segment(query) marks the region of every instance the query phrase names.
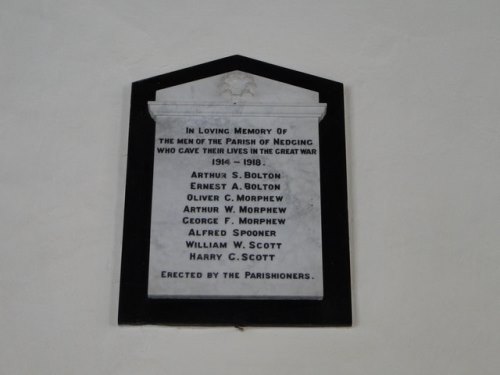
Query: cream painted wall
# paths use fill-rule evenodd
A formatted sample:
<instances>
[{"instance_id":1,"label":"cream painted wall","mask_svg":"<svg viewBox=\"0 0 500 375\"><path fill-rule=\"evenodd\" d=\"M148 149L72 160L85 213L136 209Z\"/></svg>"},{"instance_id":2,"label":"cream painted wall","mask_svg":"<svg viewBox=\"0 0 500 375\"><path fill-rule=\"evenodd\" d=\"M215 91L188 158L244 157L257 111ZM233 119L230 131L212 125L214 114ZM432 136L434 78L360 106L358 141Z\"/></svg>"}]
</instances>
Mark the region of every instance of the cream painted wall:
<instances>
[{"instance_id":1,"label":"cream painted wall","mask_svg":"<svg viewBox=\"0 0 500 375\"><path fill-rule=\"evenodd\" d=\"M109 1L1 0L0 11L0 374L472 374L500 374L500 1L454 1L434 0L328 1ZM354 311L355 327L347 329L214 329L116 326L130 90L130 82L237 53L345 83L346 95Z\"/></svg>"}]
</instances>

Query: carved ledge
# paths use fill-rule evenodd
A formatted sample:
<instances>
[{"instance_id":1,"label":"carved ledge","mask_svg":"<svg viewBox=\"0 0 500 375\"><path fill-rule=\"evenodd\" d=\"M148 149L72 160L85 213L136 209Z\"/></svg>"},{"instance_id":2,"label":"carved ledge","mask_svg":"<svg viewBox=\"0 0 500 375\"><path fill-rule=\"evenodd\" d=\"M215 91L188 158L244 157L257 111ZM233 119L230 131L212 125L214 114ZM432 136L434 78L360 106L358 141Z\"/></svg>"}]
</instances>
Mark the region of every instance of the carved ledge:
<instances>
[{"instance_id":1,"label":"carved ledge","mask_svg":"<svg viewBox=\"0 0 500 375\"><path fill-rule=\"evenodd\" d=\"M226 116L237 117L283 117L306 118L316 118L320 121L325 115L327 105L323 103L313 104L295 104L291 105L275 104L253 104L247 103L243 104L219 103L194 103L172 102L160 102L150 101L148 104L150 114L155 121L159 118L163 117L186 116L197 116L220 117Z\"/></svg>"}]
</instances>

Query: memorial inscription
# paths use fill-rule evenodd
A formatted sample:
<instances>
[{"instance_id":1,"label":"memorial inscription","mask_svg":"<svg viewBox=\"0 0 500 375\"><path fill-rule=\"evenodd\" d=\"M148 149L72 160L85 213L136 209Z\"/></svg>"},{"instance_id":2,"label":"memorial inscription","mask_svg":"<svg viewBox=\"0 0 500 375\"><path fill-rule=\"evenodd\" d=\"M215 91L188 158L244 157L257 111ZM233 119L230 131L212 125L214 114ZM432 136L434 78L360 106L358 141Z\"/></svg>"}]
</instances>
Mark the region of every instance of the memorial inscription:
<instances>
[{"instance_id":1,"label":"memorial inscription","mask_svg":"<svg viewBox=\"0 0 500 375\"><path fill-rule=\"evenodd\" d=\"M319 176L318 121L325 113L326 105L318 102L318 93L237 71L228 73L157 91L155 101L149 102L149 110L156 123L156 139L154 164L148 295L153 297L222 298L322 298L321 226Z\"/></svg>"},{"instance_id":2,"label":"memorial inscription","mask_svg":"<svg viewBox=\"0 0 500 375\"><path fill-rule=\"evenodd\" d=\"M182 71L137 83L132 94L132 104L119 322L124 323L275 325L350 325L350 300L343 117L341 85L239 56L232 57ZM320 131L324 127L334 127L322 133L341 135L330 147L337 145L339 160L326 160L332 152L320 151ZM338 199L320 199L335 177L340 178L329 193L339 194ZM325 116L338 121L319 125ZM329 219L332 208L339 209L334 220ZM325 169L335 172L333 176L324 176ZM334 95L322 95L328 88ZM278 318L274 315L280 311L285 312ZM312 87L319 82L319 91ZM336 248L324 248L335 244Z\"/></svg>"}]
</instances>

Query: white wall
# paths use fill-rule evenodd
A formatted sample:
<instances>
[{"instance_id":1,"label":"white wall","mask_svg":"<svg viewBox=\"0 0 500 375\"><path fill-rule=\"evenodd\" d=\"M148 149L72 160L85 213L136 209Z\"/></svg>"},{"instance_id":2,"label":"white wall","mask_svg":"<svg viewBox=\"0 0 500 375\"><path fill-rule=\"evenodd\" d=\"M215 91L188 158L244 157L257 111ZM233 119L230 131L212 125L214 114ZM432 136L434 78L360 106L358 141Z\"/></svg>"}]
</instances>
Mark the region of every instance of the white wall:
<instances>
[{"instance_id":1,"label":"white wall","mask_svg":"<svg viewBox=\"0 0 500 375\"><path fill-rule=\"evenodd\" d=\"M458 374L499 374L500 368L500 8L499 0L289 1L122 1L1 0L0 9L0 374ZM345 83L346 90L354 313L355 327L347 329L211 329L116 326L130 90L130 82L237 53Z\"/></svg>"}]
</instances>

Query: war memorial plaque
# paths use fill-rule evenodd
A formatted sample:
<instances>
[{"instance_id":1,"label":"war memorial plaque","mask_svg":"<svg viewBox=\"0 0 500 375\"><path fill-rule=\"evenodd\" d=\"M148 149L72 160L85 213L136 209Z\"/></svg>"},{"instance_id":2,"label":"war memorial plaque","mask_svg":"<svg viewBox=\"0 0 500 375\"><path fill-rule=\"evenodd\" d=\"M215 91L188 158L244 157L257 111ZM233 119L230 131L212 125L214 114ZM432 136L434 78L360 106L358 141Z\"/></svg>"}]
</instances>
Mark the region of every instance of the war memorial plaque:
<instances>
[{"instance_id":1,"label":"war memorial plaque","mask_svg":"<svg viewBox=\"0 0 500 375\"><path fill-rule=\"evenodd\" d=\"M119 317L119 324L326 326L351 324L343 106L343 86L338 83L239 56L238 55L134 83L132 91Z\"/></svg>"}]
</instances>

